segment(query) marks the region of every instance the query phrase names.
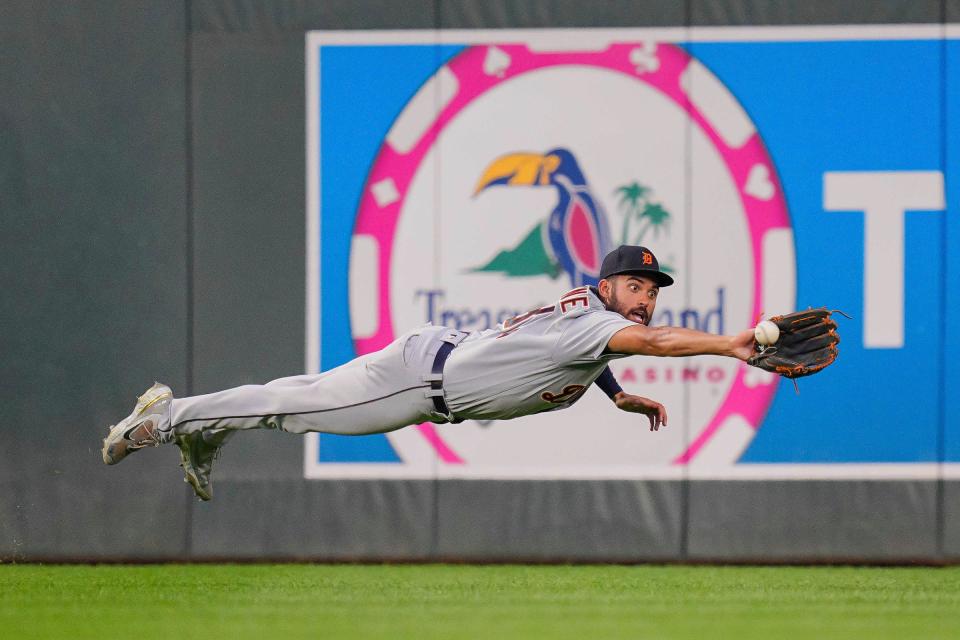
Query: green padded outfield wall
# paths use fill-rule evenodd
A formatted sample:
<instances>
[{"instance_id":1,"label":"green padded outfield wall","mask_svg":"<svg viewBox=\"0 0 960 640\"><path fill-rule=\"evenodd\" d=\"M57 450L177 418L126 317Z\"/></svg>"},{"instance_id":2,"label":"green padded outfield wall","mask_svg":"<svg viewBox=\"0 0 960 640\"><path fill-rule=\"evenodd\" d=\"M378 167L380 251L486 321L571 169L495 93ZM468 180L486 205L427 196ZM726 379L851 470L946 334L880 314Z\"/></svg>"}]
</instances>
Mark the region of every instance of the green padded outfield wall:
<instances>
[{"instance_id":1,"label":"green padded outfield wall","mask_svg":"<svg viewBox=\"0 0 960 640\"><path fill-rule=\"evenodd\" d=\"M234 558L543 560L950 561L960 557L960 413L951 363L960 349L945 320L960 310L957 261L960 167L959 2L596 1L188 1L182 2L8 2L0 6L0 210L3 216L2 444L0 452L0 558L17 560ZM336 181L340 168L354 166L362 184L375 165L356 150L383 143L399 111L442 62L492 44L517 47L560 27L574 45L591 30L654 28L661 50L699 60L735 96L759 133L778 175L796 251L796 302L850 305L841 359L831 372L801 383L801 396L780 384L757 420L757 434L706 466L656 459L608 473L580 472L539 460L495 456L464 473L441 454L412 472L380 473L368 446L271 432L243 433L228 444L214 471L215 500L199 504L181 481L175 449L146 450L116 468L103 467L98 449L106 426L128 413L135 394L159 378L182 396L328 367L366 345L363 309L347 295L362 264L351 261L353 218L364 218L358 194L342 193L352 206L333 211L326 188L323 213L310 210L308 167L315 161ZM866 346L879 334L864 316L864 216L826 181L845 180L852 171L932 175L933 197L918 185L918 204L906 214L905 342L900 348ZM327 53L316 77L367 101L398 102L380 128L357 129L355 147L309 153L309 85L310 38ZM695 228L712 167L685 121L677 128L677 187L651 184L675 222L661 243L678 242L678 271L703 279L709 254L681 231ZM311 351L308 256L313 240L344 260L338 281L317 280L349 303ZM624 441L624 450L667 451L667 441L696 457L698 405L714 388L685 383L663 392L677 394L671 435ZM422 77L408 87L379 67L377 34L400 30ZM310 214L341 216L346 236L307 237ZM421 208L433 229L452 215L444 197ZM801 85L817 71L792 66L813 59L842 80ZM587 177L603 185L608 172L588 148L582 156ZM522 239L511 230L484 245L491 255ZM460 269L430 271L436 286L453 287ZM319 120L321 130L338 136L349 120ZM447 429L437 434L461 458L468 453ZM617 199L601 192L619 235ZM676 292L688 306L699 303L694 287ZM728 296L729 324L744 314ZM506 425L463 427L496 435ZM430 233L423 250L442 245L444 237ZM349 480L337 468L367 464ZM327 91L329 115L345 105ZM511 38L505 29L544 30ZM884 62L857 80L872 59ZM433 177L438 194L453 188ZM623 42L642 42L635 30Z\"/></svg>"}]
</instances>

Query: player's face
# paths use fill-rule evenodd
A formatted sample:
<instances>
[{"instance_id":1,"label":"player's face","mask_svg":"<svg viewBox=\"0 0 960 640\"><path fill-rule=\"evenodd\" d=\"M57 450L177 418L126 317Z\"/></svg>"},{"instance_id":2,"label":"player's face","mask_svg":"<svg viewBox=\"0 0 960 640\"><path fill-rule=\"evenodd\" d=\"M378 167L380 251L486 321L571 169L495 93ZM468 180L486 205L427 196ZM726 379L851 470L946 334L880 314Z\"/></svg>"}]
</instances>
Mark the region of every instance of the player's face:
<instances>
[{"instance_id":1,"label":"player's face","mask_svg":"<svg viewBox=\"0 0 960 640\"><path fill-rule=\"evenodd\" d=\"M610 285L610 291L607 302L607 308L620 314L629 320L645 325L649 324L655 310L659 289L653 280L642 276L628 275L612 276L608 281Z\"/></svg>"}]
</instances>

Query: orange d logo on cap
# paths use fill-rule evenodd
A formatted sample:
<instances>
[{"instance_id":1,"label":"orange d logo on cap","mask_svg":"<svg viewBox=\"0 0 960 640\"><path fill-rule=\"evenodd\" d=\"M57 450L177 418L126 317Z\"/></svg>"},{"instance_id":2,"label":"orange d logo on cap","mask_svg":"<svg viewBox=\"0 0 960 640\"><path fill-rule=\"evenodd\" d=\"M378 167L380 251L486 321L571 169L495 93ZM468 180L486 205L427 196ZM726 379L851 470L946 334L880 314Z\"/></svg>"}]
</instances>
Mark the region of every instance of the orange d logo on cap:
<instances>
[{"instance_id":1,"label":"orange d logo on cap","mask_svg":"<svg viewBox=\"0 0 960 640\"><path fill-rule=\"evenodd\" d=\"M622 245L606 255L602 263L599 278L606 279L613 275L630 273L644 276L652 279L659 287L671 286L675 282L671 276L660 270L659 263L651 250L645 247L632 245Z\"/></svg>"}]
</instances>

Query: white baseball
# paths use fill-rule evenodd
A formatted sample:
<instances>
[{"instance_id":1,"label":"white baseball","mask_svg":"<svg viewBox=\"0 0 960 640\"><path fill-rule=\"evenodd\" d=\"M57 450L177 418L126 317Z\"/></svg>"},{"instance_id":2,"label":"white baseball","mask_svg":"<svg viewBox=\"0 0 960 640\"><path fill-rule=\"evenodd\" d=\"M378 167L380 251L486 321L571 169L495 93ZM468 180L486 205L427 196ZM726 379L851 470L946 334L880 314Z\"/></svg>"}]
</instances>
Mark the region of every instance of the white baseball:
<instances>
[{"instance_id":1,"label":"white baseball","mask_svg":"<svg viewBox=\"0 0 960 640\"><path fill-rule=\"evenodd\" d=\"M757 343L764 346L769 346L775 344L779 338L780 332L779 328L773 321L765 320L755 326L754 333Z\"/></svg>"}]
</instances>

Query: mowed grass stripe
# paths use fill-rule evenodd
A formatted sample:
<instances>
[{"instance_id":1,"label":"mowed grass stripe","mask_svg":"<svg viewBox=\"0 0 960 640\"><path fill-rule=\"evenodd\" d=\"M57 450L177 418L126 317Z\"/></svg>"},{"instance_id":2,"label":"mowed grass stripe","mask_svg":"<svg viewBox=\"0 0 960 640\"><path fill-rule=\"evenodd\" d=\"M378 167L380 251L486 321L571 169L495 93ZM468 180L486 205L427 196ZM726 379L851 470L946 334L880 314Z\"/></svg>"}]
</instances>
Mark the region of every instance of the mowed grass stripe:
<instances>
[{"instance_id":1,"label":"mowed grass stripe","mask_svg":"<svg viewBox=\"0 0 960 640\"><path fill-rule=\"evenodd\" d=\"M706 638L960 638L960 568L601 566L339 565L218 565L74 566L0 565L0 638L200 638L204 640L223 638L491 638Z\"/></svg>"}]
</instances>

